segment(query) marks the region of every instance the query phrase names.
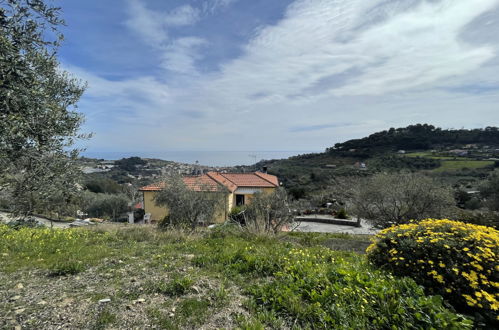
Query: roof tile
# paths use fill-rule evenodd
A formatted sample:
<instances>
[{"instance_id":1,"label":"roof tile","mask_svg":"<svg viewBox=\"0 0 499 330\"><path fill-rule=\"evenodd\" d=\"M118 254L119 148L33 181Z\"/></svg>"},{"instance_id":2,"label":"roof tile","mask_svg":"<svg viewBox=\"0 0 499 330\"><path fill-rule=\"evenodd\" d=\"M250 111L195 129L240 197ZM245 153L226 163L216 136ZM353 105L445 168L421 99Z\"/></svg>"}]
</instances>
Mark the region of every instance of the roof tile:
<instances>
[{"instance_id":1,"label":"roof tile","mask_svg":"<svg viewBox=\"0 0 499 330\"><path fill-rule=\"evenodd\" d=\"M220 185L226 187L230 192L234 192L239 187L249 187L268 188L277 187L279 184L276 176L260 172L248 173L230 173L208 172L209 173L199 176L188 176L183 178L184 183L191 189L198 191L219 191ZM143 187L138 190L143 191L158 191L164 188L166 183L160 182Z\"/></svg>"}]
</instances>

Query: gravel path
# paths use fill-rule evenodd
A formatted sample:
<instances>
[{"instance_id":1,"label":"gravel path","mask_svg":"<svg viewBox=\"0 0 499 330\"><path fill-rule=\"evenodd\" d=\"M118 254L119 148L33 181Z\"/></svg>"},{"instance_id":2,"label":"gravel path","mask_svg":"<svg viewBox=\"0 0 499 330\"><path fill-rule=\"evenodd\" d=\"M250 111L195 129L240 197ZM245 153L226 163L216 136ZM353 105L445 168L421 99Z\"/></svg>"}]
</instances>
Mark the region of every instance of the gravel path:
<instances>
[{"instance_id":1,"label":"gravel path","mask_svg":"<svg viewBox=\"0 0 499 330\"><path fill-rule=\"evenodd\" d=\"M296 229L296 231L305 232L312 232L335 233L362 234L376 234L379 230L374 228L365 220L361 220L361 227L356 227L344 225L339 225L329 224L314 222L301 222L299 226Z\"/></svg>"}]
</instances>

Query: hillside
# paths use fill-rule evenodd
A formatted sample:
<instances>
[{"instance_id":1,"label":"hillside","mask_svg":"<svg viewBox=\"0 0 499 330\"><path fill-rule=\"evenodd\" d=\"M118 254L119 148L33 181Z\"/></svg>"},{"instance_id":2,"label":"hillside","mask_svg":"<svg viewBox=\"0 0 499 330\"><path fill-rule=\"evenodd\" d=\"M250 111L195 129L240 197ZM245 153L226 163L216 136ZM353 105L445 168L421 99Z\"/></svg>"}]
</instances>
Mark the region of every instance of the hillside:
<instances>
[{"instance_id":1,"label":"hillside","mask_svg":"<svg viewBox=\"0 0 499 330\"><path fill-rule=\"evenodd\" d=\"M364 138L350 140L343 143L336 143L333 148L328 148L326 152L335 154L352 153L371 155L382 152L402 150L408 151L437 149L456 148L474 144L478 146L499 146L499 128L495 127L487 127L483 129L443 129L427 124L418 124L409 126L402 128L393 128L372 134Z\"/></svg>"},{"instance_id":2,"label":"hillside","mask_svg":"<svg viewBox=\"0 0 499 330\"><path fill-rule=\"evenodd\" d=\"M398 171L402 170L419 171L426 171L434 175L442 177L453 185L458 184L473 185L489 171L498 165L499 155L499 127L488 127L484 129L470 129L446 130L425 124L419 124L401 128L395 128L375 133L360 139L355 139L336 144L322 153L300 155L281 160L270 160L257 163L253 168L267 167L270 173L278 176L295 197L301 197L328 187L334 183L334 178L344 176L364 176L380 171Z\"/></svg>"}]
</instances>

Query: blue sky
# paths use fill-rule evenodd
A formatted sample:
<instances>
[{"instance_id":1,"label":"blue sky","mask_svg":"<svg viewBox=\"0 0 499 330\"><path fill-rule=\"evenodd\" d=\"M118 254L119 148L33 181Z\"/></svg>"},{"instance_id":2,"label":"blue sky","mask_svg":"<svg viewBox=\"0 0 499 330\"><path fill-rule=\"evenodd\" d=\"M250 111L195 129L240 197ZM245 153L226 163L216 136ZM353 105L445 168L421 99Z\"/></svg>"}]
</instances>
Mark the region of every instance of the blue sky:
<instances>
[{"instance_id":1,"label":"blue sky","mask_svg":"<svg viewBox=\"0 0 499 330\"><path fill-rule=\"evenodd\" d=\"M345 139L361 137L379 130L425 122L446 128L481 127L499 124L499 0L251 0L194 0L190 1L128 0L87 0L83 1L55 1L62 9L68 26L63 29L66 39L59 56L62 67L88 82L89 87L79 103L79 108L86 116L83 132L94 132L94 138L81 144L90 151L233 150L321 150Z\"/></svg>"}]
</instances>

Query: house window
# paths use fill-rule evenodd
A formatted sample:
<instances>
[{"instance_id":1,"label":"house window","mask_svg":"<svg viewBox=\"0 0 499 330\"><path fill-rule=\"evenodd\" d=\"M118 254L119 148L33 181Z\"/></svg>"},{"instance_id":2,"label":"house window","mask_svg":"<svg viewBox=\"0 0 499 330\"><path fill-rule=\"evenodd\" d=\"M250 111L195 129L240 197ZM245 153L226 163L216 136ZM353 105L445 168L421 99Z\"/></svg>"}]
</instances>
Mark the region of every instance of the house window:
<instances>
[{"instance_id":1,"label":"house window","mask_svg":"<svg viewBox=\"0 0 499 330\"><path fill-rule=\"evenodd\" d=\"M245 195L242 195L236 194L236 206L241 206L245 204Z\"/></svg>"}]
</instances>

